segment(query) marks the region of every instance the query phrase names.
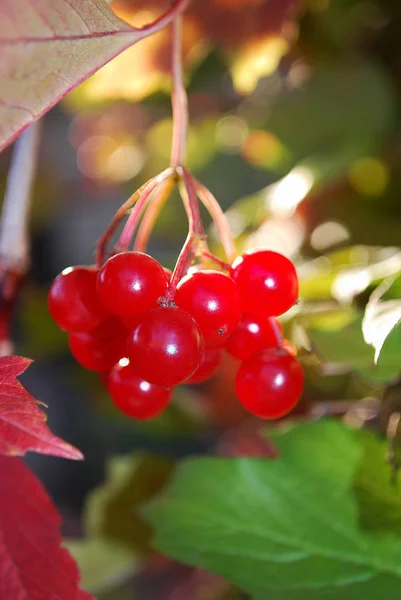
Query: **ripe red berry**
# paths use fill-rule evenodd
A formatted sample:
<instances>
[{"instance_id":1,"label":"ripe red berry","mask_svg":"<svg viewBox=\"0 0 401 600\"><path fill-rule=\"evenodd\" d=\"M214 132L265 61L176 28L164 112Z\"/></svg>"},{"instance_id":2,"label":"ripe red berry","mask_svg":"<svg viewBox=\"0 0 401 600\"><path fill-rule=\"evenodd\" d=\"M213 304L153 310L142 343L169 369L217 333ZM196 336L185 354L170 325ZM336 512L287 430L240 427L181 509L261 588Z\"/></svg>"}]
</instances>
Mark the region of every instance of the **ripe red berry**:
<instances>
[{"instance_id":1,"label":"ripe red berry","mask_svg":"<svg viewBox=\"0 0 401 600\"><path fill-rule=\"evenodd\" d=\"M127 332L116 318L111 317L94 329L89 332L81 332L71 333L68 339L70 350L75 359L85 368L92 371L103 372L109 371L122 357L126 356L127 336Z\"/></svg>"},{"instance_id":2,"label":"ripe red berry","mask_svg":"<svg viewBox=\"0 0 401 600\"><path fill-rule=\"evenodd\" d=\"M265 348L273 347L277 347L279 342L277 338L277 333L281 336L281 327L278 322L272 317L255 317L248 314L244 313L238 326L229 338L225 346L228 353L240 360L245 360L253 354ZM278 331L274 328L277 327Z\"/></svg>"},{"instance_id":3,"label":"ripe red berry","mask_svg":"<svg viewBox=\"0 0 401 600\"><path fill-rule=\"evenodd\" d=\"M166 267L162 267L165 275L167 279L168 283L170 282L172 274L173 274L172 270Z\"/></svg>"},{"instance_id":4,"label":"ripe red berry","mask_svg":"<svg viewBox=\"0 0 401 600\"><path fill-rule=\"evenodd\" d=\"M238 324L242 313L242 306L239 292L236 285L230 277L218 271L212 270L200 270L184 277L178 284L175 299L176 304L191 314L198 324L202 332L205 342L222 342L232 333Z\"/></svg>"},{"instance_id":5,"label":"ripe red berry","mask_svg":"<svg viewBox=\"0 0 401 600\"><path fill-rule=\"evenodd\" d=\"M97 295L96 288L97 272L93 267L77 266L65 269L56 277L50 288L48 296L48 305L49 311L53 319L61 329L71 332L80 331L85 331L95 328L107 315L107 311L100 302Z\"/></svg>"},{"instance_id":6,"label":"ripe red berry","mask_svg":"<svg viewBox=\"0 0 401 600\"><path fill-rule=\"evenodd\" d=\"M153 308L157 307L159 298L165 295L168 283L162 267L156 260L146 254L138 252L123 252L109 258L99 271L97 284L97 288L100 300L108 310L120 317L128 318L135 317Z\"/></svg>"},{"instance_id":7,"label":"ripe red berry","mask_svg":"<svg viewBox=\"0 0 401 600\"><path fill-rule=\"evenodd\" d=\"M116 364L110 372L108 379L108 389L114 403L120 411L133 418L143 420L155 417L161 413L167 406L172 396L173 390L164 388L155 384L146 381L139 377L132 367L128 359L123 358Z\"/></svg>"},{"instance_id":8,"label":"ripe red berry","mask_svg":"<svg viewBox=\"0 0 401 600\"><path fill-rule=\"evenodd\" d=\"M244 305L244 311L254 315L269 316L277 316L287 311L296 302L298 295L298 279L294 265L289 259L279 253L267 250L255 250L244 254L236 259L232 265L230 273L241 293Z\"/></svg>"},{"instance_id":9,"label":"ripe red berry","mask_svg":"<svg viewBox=\"0 0 401 600\"><path fill-rule=\"evenodd\" d=\"M222 352L217 349L205 349L202 361L191 377L187 379L185 383L196 384L204 382L211 378L217 371L221 364L222 360Z\"/></svg>"},{"instance_id":10,"label":"ripe red berry","mask_svg":"<svg viewBox=\"0 0 401 600\"><path fill-rule=\"evenodd\" d=\"M253 355L242 364L237 372L235 384L237 395L241 404L251 413L263 419L276 419L282 417L294 408L302 394L304 378L302 369L297 359L289 354L284 350L267 349Z\"/></svg>"},{"instance_id":11,"label":"ripe red berry","mask_svg":"<svg viewBox=\"0 0 401 600\"><path fill-rule=\"evenodd\" d=\"M166 307L152 310L144 314L140 319L137 326L129 336L128 347L128 355L137 373L145 380L166 387L172 387L184 381L190 377L200 364L203 354L203 341L201 332L195 320L185 311L179 308Z\"/></svg>"}]
</instances>

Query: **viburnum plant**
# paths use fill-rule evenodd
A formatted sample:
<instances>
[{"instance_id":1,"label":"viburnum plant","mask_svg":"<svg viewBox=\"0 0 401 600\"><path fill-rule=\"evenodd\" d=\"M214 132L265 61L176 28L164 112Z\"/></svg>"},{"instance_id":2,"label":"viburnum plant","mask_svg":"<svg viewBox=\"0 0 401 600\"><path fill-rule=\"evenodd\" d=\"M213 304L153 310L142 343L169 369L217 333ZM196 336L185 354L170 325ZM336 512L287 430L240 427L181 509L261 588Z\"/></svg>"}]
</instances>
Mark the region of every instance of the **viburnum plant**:
<instances>
[{"instance_id":1,"label":"viburnum plant","mask_svg":"<svg viewBox=\"0 0 401 600\"><path fill-rule=\"evenodd\" d=\"M296 357L284 347L282 333L276 318L294 305L298 296L298 281L295 267L287 257L268 249L260 249L237 256L229 225L216 199L210 191L198 181L184 165L188 122L187 101L182 79L180 20L176 18L173 25L172 69L173 83L172 101L174 126L170 167L147 182L123 204L98 242L95 265L69 267L56 278L49 292L49 310L57 324L67 332L71 353L83 367L102 374L115 404L129 416L140 419L155 417L168 405L174 387L183 383L199 383L208 380L219 368L223 348L243 361L237 375L236 386L239 401L252 413L260 417L270 419L285 415L295 406L302 392L303 374ZM188 235L172 274L144 251L159 212L176 185L179 189L189 221ZM224 262L210 252L200 216L199 198L210 213L220 237L228 262ZM109 257L105 257L107 242L128 212L128 219Z\"/></svg>"}]
</instances>

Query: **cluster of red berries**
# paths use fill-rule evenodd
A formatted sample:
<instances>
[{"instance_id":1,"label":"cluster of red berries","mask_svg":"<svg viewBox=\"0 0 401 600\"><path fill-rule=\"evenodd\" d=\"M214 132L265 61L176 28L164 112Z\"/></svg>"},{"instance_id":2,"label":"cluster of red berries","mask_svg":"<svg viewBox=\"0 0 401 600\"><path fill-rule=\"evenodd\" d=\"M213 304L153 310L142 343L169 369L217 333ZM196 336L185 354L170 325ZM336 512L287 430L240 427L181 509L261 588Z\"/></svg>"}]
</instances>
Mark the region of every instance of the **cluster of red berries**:
<instances>
[{"instance_id":1,"label":"cluster of red berries","mask_svg":"<svg viewBox=\"0 0 401 600\"><path fill-rule=\"evenodd\" d=\"M139 419L151 418L162 412L169 403L174 387L182 383L199 383L207 380L218 370L224 349L242 362L236 377L236 387L239 400L251 413L263 418L277 418L289 412L296 404L302 392L303 372L295 356L283 347L280 327L275 317L287 311L298 299L298 281L294 266L286 257L267 249L247 253L237 258L227 274L221 271L192 269L179 283L171 302L168 293L171 273L150 256L139 252L121 252L110 257L98 271L93 267L70 267L57 276L50 289L48 300L50 313L59 327L68 332L70 351L82 367L105 375L109 392L116 406L127 415Z\"/></svg>"}]
</instances>

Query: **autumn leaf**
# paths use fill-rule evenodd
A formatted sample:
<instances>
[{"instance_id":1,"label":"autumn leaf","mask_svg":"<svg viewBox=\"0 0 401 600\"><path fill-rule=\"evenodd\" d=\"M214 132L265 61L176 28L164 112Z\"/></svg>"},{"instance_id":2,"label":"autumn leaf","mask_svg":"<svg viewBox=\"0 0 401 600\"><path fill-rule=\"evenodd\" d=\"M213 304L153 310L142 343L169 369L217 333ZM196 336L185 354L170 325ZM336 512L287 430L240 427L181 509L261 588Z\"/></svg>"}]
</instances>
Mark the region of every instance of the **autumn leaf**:
<instances>
[{"instance_id":1,"label":"autumn leaf","mask_svg":"<svg viewBox=\"0 0 401 600\"><path fill-rule=\"evenodd\" d=\"M19 458L0 456L0 600L75 600L94 600L90 594L78 588L79 582L79 574L77 566L68 551L60 547L61 539L59 528L61 519L47 494L37 478L29 470Z\"/></svg>"},{"instance_id":2,"label":"autumn leaf","mask_svg":"<svg viewBox=\"0 0 401 600\"><path fill-rule=\"evenodd\" d=\"M80 451L51 433L46 423L46 416L40 409L38 403L21 384L16 377L25 371L31 363L29 359L16 356L0 357L0 454L23 456L28 451L32 451L72 459L83 459Z\"/></svg>"},{"instance_id":3,"label":"autumn leaf","mask_svg":"<svg viewBox=\"0 0 401 600\"><path fill-rule=\"evenodd\" d=\"M115 56L133 44L161 28L170 21L173 15L186 6L188 0L178 0L173 7L155 22L139 30L118 18L108 6L105 0L32 0L28 3L23 0L3 0L0 5L0 150L9 143L25 128L49 109L80 83Z\"/></svg>"}]
</instances>

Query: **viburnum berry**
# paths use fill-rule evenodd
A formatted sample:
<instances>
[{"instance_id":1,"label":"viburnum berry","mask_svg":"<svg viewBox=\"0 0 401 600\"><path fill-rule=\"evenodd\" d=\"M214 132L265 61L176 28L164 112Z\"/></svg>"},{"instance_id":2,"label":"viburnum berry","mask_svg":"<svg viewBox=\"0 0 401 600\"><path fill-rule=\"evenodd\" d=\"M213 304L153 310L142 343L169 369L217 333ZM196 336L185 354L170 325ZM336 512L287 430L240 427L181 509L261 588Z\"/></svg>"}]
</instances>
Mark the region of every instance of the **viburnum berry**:
<instances>
[{"instance_id":1,"label":"viburnum berry","mask_svg":"<svg viewBox=\"0 0 401 600\"><path fill-rule=\"evenodd\" d=\"M237 395L240 402L249 412L263 419L277 419L289 413L296 405L302 393L304 378L303 370L297 359L284 350L266 349L252 356L242 363L237 373L235 384Z\"/></svg>"},{"instance_id":2,"label":"viburnum berry","mask_svg":"<svg viewBox=\"0 0 401 600\"><path fill-rule=\"evenodd\" d=\"M124 318L136 317L145 312L158 306L158 300L165 295L168 283L163 268L155 259L148 255L140 252L123 252L114 255L108 259L99 271L97 283L97 289L100 300L109 311L118 316Z\"/></svg>"},{"instance_id":3,"label":"viburnum berry","mask_svg":"<svg viewBox=\"0 0 401 600\"><path fill-rule=\"evenodd\" d=\"M198 367L203 357L203 340L201 332L197 324L190 314L180 308L166 307L151 310L144 314L138 321L137 326L129 336L128 345L128 356L139 376L148 381L168 388L179 384L188 379Z\"/></svg>"},{"instance_id":4,"label":"viburnum berry","mask_svg":"<svg viewBox=\"0 0 401 600\"><path fill-rule=\"evenodd\" d=\"M204 338L205 342L224 342L237 326L242 315L242 305L240 295L236 285L230 277L218 271L212 270L199 270L184 277L178 284L175 296L176 304L191 314L198 324Z\"/></svg>"},{"instance_id":5,"label":"viburnum berry","mask_svg":"<svg viewBox=\"0 0 401 600\"><path fill-rule=\"evenodd\" d=\"M101 323L107 317L107 311L100 302L96 291L97 271L92 267L80 266L65 268L55 279L50 288L48 295L48 305L49 311L53 319L61 329L69 332L86 331L92 329Z\"/></svg>"},{"instance_id":6,"label":"viburnum berry","mask_svg":"<svg viewBox=\"0 0 401 600\"><path fill-rule=\"evenodd\" d=\"M252 316L246 313L244 313L238 326L228 339L225 347L228 353L240 360L245 360L253 354L265 348L274 347L278 346L277 331L275 328L278 328L278 332L281 333L281 325L272 317Z\"/></svg>"},{"instance_id":7,"label":"viburnum berry","mask_svg":"<svg viewBox=\"0 0 401 600\"><path fill-rule=\"evenodd\" d=\"M215 374L219 368L221 364L222 360L222 351L218 349L205 349L203 357L201 363L191 377L187 379L185 383L196 384L204 382L211 378Z\"/></svg>"},{"instance_id":8,"label":"viburnum berry","mask_svg":"<svg viewBox=\"0 0 401 600\"><path fill-rule=\"evenodd\" d=\"M231 276L237 285L242 295L244 310L252 315L271 316L278 316L290 309L298 298L298 277L293 263L283 255L273 251L265 250L256 250L245 253L234 261L230 271Z\"/></svg>"},{"instance_id":9,"label":"viburnum berry","mask_svg":"<svg viewBox=\"0 0 401 600\"><path fill-rule=\"evenodd\" d=\"M132 367L130 361L126 358L122 358L110 371L107 384L108 390L113 401L117 408L129 417L142 420L149 419L158 416L168 405L174 390L162 387L153 383L146 381L139 376Z\"/></svg>"},{"instance_id":10,"label":"viburnum berry","mask_svg":"<svg viewBox=\"0 0 401 600\"><path fill-rule=\"evenodd\" d=\"M111 317L89 332L79 332L71 333L68 339L70 350L75 359L85 368L92 371L103 372L109 371L122 357L126 356L127 338L128 332L119 322L116 318Z\"/></svg>"}]
</instances>

